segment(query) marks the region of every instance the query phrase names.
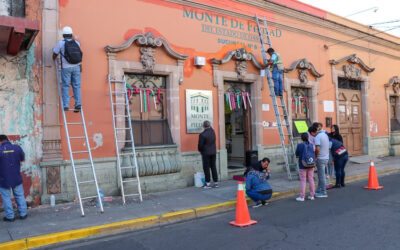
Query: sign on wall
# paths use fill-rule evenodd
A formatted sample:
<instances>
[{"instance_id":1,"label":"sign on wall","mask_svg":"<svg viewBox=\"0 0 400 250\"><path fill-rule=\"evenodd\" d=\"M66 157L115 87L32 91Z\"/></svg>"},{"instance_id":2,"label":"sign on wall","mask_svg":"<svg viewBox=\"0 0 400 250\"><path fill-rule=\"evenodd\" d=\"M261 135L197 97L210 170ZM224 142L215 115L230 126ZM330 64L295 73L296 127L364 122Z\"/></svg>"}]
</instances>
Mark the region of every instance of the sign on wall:
<instances>
[{"instance_id":1,"label":"sign on wall","mask_svg":"<svg viewBox=\"0 0 400 250\"><path fill-rule=\"evenodd\" d=\"M205 120L211 121L211 125L213 125L213 106L212 91L198 90L186 90L186 109L187 129L187 133L202 133L202 125Z\"/></svg>"}]
</instances>

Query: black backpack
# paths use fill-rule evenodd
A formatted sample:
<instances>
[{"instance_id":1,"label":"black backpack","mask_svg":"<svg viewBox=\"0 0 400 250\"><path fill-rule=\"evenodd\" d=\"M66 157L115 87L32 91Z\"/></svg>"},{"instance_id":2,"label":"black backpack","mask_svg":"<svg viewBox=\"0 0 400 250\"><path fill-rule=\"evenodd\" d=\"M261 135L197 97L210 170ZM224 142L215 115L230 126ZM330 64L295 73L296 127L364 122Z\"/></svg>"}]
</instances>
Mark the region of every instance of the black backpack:
<instances>
[{"instance_id":1,"label":"black backpack","mask_svg":"<svg viewBox=\"0 0 400 250\"><path fill-rule=\"evenodd\" d=\"M83 54L78 44L75 40L71 39L73 40L63 40L65 41L64 52L64 57L67 61L68 63L73 64L77 64L81 62L82 62L82 56Z\"/></svg>"}]
</instances>

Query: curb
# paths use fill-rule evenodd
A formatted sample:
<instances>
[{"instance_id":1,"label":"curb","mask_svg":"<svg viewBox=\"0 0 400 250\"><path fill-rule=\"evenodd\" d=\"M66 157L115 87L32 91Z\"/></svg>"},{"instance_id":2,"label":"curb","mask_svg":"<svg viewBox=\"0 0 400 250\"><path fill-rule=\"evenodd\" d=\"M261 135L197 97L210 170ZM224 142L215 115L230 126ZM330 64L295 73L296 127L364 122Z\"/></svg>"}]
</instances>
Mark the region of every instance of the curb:
<instances>
[{"instance_id":1,"label":"curb","mask_svg":"<svg viewBox=\"0 0 400 250\"><path fill-rule=\"evenodd\" d=\"M93 236L97 236L134 230L142 228L171 223L192 219L227 211L235 209L236 201L229 201L192 209L182 210L175 212L165 213L158 216L152 216L118 222L95 226L74 230L66 231L38 236L25 238L0 244L0 250L17 249L27 249L46 246L53 244L86 238ZM298 193L301 189L295 189L282 192L274 192L272 196L271 201L280 199L292 196ZM346 182L352 182L368 178L369 174L362 174L345 178ZM400 171L399 169L394 168L392 169L378 171L376 175L383 175Z\"/></svg>"}]
</instances>

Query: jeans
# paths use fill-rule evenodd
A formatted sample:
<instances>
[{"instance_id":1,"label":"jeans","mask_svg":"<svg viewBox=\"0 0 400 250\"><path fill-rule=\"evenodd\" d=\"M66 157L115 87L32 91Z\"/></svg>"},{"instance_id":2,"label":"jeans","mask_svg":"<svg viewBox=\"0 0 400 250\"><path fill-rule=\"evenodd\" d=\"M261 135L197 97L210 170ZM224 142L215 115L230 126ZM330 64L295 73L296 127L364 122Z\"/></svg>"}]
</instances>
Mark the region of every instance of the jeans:
<instances>
[{"instance_id":1,"label":"jeans","mask_svg":"<svg viewBox=\"0 0 400 250\"><path fill-rule=\"evenodd\" d=\"M62 92L63 108L68 108L69 106L70 101L69 90L70 85L72 85L75 103L75 107L77 106L81 106L81 78L80 65L72 67L66 68L61 69L62 87Z\"/></svg>"},{"instance_id":2,"label":"jeans","mask_svg":"<svg viewBox=\"0 0 400 250\"><path fill-rule=\"evenodd\" d=\"M255 203L258 203L260 201L264 201L269 200L272 196L272 194L261 194L254 190L246 190L246 192L247 196L251 198Z\"/></svg>"},{"instance_id":3,"label":"jeans","mask_svg":"<svg viewBox=\"0 0 400 250\"><path fill-rule=\"evenodd\" d=\"M326 179L325 170L327 166L329 159L317 159L317 163L318 179L317 193L327 194L326 193Z\"/></svg>"},{"instance_id":4,"label":"jeans","mask_svg":"<svg viewBox=\"0 0 400 250\"><path fill-rule=\"evenodd\" d=\"M348 155L346 154L347 155L343 157L338 159L334 159L334 163L336 175L336 185L340 185L340 184L344 185L345 174L344 169L348 160Z\"/></svg>"},{"instance_id":5,"label":"jeans","mask_svg":"<svg viewBox=\"0 0 400 250\"><path fill-rule=\"evenodd\" d=\"M274 82L274 87L275 95L280 96L284 95L283 94L283 80L282 82L283 71L278 69L277 66L274 66L272 72L272 78Z\"/></svg>"},{"instance_id":6,"label":"jeans","mask_svg":"<svg viewBox=\"0 0 400 250\"><path fill-rule=\"evenodd\" d=\"M11 189L12 189L16 203L17 203L19 216L25 216L27 213L27 206L26 201L24 196L24 192L23 185L21 184L13 188L4 188L0 187L0 193L3 201L3 205L5 213L5 217L9 219L13 219L14 217L14 212L11 199Z\"/></svg>"},{"instance_id":7,"label":"jeans","mask_svg":"<svg viewBox=\"0 0 400 250\"><path fill-rule=\"evenodd\" d=\"M329 156L329 160L327 166L326 174L330 177L332 176L333 169L332 158L332 154L330 151Z\"/></svg>"},{"instance_id":8,"label":"jeans","mask_svg":"<svg viewBox=\"0 0 400 250\"><path fill-rule=\"evenodd\" d=\"M210 167L211 169L213 180L214 182L218 182L218 176L216 168L216 155L202 155L203 170L204 170L205 177L205 181L206 183L210 183Z\"/></svg>"},{"instance_id":9,"label":"jeans","mask_svg":"<svg viewBox=\"0 0 400 250\"><path fill-rule=\"evenodd\" d=\"M308 177L309 188L310 196L314 196L315 195L315 191L314 188L315 188L314 184L314 180L313 176L314 172L314 168L310 168L306 169L300 169L300 182L301 186L300 193L300 197L304 198L305 197L306 183Z\"/></svg>"}]
</instances>

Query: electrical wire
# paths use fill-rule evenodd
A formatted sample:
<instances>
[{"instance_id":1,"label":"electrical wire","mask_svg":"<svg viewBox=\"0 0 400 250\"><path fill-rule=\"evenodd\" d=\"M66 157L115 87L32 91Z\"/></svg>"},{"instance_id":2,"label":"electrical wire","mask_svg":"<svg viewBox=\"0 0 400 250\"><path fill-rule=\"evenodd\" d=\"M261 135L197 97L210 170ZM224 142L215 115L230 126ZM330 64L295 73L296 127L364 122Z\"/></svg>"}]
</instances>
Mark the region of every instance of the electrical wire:
<instances>
[{"instance_id":1,"label":"electrical wire","mask_svg":"<svg viewBox=\"0 0 400 250\"><path fill-rule=\"evenodd\" d=\"M399 28L400 28L400 24L399 26L395 26L385 30L382 30L378 32L370 34L364 36L356 37L356 38L345 41L338 42L330 45L325 45L328 47L329 47L340 44L345 43L346 43L357 40L362 39L366 37L375 35L389 31Z\"/></svg>"}]
</instances>

